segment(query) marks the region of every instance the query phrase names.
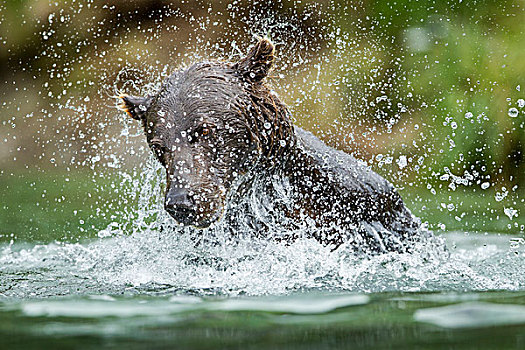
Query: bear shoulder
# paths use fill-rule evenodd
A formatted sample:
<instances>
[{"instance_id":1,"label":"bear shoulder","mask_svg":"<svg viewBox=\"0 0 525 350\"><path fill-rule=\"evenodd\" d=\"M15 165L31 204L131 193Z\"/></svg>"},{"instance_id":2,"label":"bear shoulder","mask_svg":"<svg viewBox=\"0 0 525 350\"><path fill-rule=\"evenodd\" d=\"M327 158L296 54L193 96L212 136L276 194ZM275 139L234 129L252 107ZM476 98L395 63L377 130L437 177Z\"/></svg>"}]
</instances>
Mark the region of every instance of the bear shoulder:
<instances>
[{"instance_id":1,"label":"bear shoulder","mask_svg":"<svg viewBox=\"0 0 525 350\"><path fill-rule=\"evenodd\" d=\"M304 153L304 156L309 158L321 174L323 178L332 179L328 181L335 183L340 186L345 190L353 193L382 194L393 192L394 188L392 184L375 172L363 161L359 160L347 153L328 146L322 141L310 132L299 127L295 126L295 131L299 150Z\"/></svg>"}]
</instances>

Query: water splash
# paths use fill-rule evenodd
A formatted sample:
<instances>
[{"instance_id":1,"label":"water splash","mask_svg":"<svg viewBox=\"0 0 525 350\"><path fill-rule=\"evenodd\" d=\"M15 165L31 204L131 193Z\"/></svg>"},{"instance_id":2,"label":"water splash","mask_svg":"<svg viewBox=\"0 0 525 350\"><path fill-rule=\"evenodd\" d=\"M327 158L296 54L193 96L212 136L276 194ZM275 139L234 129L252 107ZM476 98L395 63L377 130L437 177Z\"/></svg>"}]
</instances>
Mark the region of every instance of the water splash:
<instances>
[{"instance_id":1,"label":"water splash","mask_svg":"<svg viewBox=\"0 0 525 350\"><path fill-rule=\"evenodd\" d=\"M77 294L135 294L170 295L178 293L204 295L280 295L309 290L322 291L378 292L391 291L418 291L520 290L525 288L525 280L518 267L523 263L523 249L509 249L508 241L499 237L496 244L474 245L453 247L449 254L430 242L420 246L415 254L390 253L376 256L360 257L344 247L332 252L314 240L300 239L290 244L264 240L241 240L235 244L195 246L190 234L177 230L169 234L145 230L138 234L100 240L82 244L54 244L26 248L15 245L3 248L0 255L2 287L0 293L1 297L38 297ZM449 235L448 242L466 241L469 237Z\"/></svg>"},{"instance_id":2,"label":"water splash","mask_svg":"<svg viewBox=\"0 0 525 350\"><path fill-rule=\"evenodd\" d=\"M231 235L221 236L221 230L216 228L208 239L197 238L191 229L178 226L162 209L162 190L158 183L162 181L162 170L151 158L140 178L125 177L138 194L137 210L130 211L124 224L113 223L98 233L105 238L89 242L72 244L59 242L47 245L28 246L21 243L4 246L0 252L0 296L7 298L39 297L76 294L135 294L170 295L178 293L204 295L277 295L309 290L322 291L378 292L389 291L482 290L500 289L516 290L525 288L525 280L518 267L523 264L523 247L519 246L509 249L507 238L489 236L480 238L481 245L462 235L448 235L450 251L443 249L443 237L430 237L415 247L415 253L392 253L369 256L357 255L351 246L342 246L334 251L312 239L298 239L291 243L280 242L247 234L232 239Z\"/></svg>"}]
</instances>

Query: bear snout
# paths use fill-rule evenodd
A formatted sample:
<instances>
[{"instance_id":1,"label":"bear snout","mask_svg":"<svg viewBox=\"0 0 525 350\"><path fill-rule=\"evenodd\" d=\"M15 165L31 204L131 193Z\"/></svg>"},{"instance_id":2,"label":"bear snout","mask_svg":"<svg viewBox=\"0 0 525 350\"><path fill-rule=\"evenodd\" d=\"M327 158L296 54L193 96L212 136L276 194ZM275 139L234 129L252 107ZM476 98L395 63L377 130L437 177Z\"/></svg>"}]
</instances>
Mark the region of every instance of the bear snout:
<instances>
[{"instance_id":1,"label":"bear snout","mask_svg":"<svg viewBox=\"0 0 525 350\"><path fill-rule=\"evenodd\" d=\"M165 210L178 222L185 225L190 225L194 223L197 218L197 210L195 202L191 196L189 196L188 192L184 190L178 191L170 191L166 194L165 201Z\"/></svg>"}]
</instances>

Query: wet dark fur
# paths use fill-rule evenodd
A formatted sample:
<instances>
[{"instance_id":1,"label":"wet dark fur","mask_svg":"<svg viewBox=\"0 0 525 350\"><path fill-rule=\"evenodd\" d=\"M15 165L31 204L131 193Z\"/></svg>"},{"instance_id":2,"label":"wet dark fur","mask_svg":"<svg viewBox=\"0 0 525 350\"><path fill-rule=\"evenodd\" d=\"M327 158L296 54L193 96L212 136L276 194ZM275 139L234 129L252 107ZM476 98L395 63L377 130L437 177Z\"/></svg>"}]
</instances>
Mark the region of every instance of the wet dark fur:
<instances>
[{"instance_id":1,"label":"wet dark fur","mask_svg":"<svg viewBox=\"0 0 525 350\"><path fill-rule=\"evenodd\" d=\"M166 80L158 94L144 98L123 95L121 108L134 118L142 121L149 145L167 171L166 208L175 219L183 224L205 228L218 221L226 209L225 221L234 233L248 226L262 235L274 236L278 239L291 239L299 235L313 236L322 243L336 246L349 241L357 250L376 251L405 251L420 237L419 226L391 184L351 156L328 147L310 133L292 125L287 108L263 81L273 64L274 47L270 41L262 39L251 50L246 57L233 64L210 62L199 63L175 73ZM275 233L279 227L286 233L281 235Z\"/></svg>"}]
</instances>

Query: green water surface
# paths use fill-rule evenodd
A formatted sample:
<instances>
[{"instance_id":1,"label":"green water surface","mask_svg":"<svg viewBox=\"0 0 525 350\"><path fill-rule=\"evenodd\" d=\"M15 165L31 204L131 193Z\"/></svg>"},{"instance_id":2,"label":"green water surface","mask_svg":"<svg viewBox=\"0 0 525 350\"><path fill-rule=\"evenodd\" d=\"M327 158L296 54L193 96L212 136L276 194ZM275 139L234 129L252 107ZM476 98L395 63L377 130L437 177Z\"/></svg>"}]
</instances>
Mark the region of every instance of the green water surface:
<instances>
[{"instance_id":1,"label":"green water surface","mask_svg":"<svg viewBox=\"0 0 525 350\"><path fill-rule=\"evenodd\" d=\"M392 293L349 296L358 299L355 305L344 306L323 310L308 310L308 305L342 296L333 294L315 295L310 294L273 298L216 299L174 300L164 297L126 297L108 298L93 297L54 299L43 301L21 301L14 304L0 303L0 346L4 348L49 349L64 348L92 349L101 348L245 349L412 349L515 349L525 347L525 292L486 292L456 294L444 293L425 294L417 293ZM280 304L275 309L267 311L261 310L269 304ZM227 306L233 301L251 301L244 304ZM298 310L286 306L300 303ZM307 310L301 313L301 306Z\"/></svg>"}]
</instances>

